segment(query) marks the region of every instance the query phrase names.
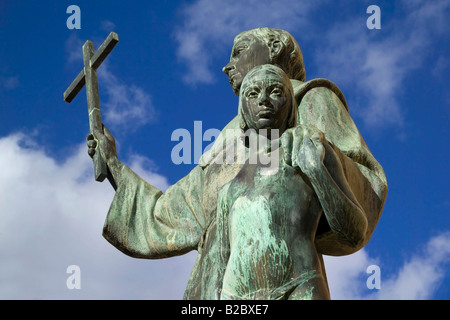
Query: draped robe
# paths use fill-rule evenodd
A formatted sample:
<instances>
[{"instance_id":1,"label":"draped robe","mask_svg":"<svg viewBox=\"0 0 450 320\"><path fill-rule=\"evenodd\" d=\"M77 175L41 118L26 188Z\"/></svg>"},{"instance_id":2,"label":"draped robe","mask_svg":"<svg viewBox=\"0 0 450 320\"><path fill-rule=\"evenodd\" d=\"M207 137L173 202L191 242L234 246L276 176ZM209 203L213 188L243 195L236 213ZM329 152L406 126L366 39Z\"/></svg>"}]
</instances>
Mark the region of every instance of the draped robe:
<instances>
[{"instance_id":1,"label":"draped robe","mask_svg":"<svg viewBox=\"0 0 450 320\"><path fill-rule=\"evenodd\" d=\"M240 116L236 116L221 132L211 149L202 156L199 163L192 171L163 193L134 173L130 168L123 166L120 181L105 221L103 235L111 244L126 254L136 258L157 259L180 255L196 249L198 253L184 296L185 299L219 299L222 282L218 270L224 266L219 266L218 236L216 220L218 197L221 188L236 176L243 164L236 160L228 164L217 160L226 158L227 148L236 148L236 143L242 143L226 133L228 129L239 130ZM315 238L315 244L323 265L322 254L338 256L354 253L367 244L379 220L387 194L387 181L383 170L368 148L350 115L346 101L342 93L336 85L325 79L315 79L305 82L291 80L298 105L297 125L313 125L324 133L326 139L334 144L339 152L339 156L348 184L367 218L368 226L364 240L356 247L341 241L330 227L325 216L322 216ZM325 203L321 203L324 210L330 210Z\"/></svg>"}]
</instances>

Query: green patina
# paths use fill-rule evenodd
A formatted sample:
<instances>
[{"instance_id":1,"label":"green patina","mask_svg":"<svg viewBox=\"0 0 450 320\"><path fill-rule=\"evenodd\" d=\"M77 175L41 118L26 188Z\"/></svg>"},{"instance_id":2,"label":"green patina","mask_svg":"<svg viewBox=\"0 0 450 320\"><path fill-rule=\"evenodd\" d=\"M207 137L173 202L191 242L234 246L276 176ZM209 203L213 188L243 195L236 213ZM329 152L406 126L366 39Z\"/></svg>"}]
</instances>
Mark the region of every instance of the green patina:
<instances>
[{"instance_id":1,"label":"green patina","mask_svg":"<svg viewBox=\"0 0 450 320\"><path fill-rule=\"evenodd\" d=\"M224 68L234 92L238 94L246 76L256 67L265 65L251 84L260 86L258 94L248 94L247 107L255 111L246 118L241 94L238 115L226 125L210 150L203 155L199 165L183 178L163 193L137 175L118 159L114 139L105 126L88 137L89 155L99 154L108 167L108 178L116 191L104 225L103 234L106 239L124 253L136 258L159 259L183 254L193 250L199 253L185 292L185 299L330 299L322 255L349 255L361 249L369 240L379 220L387 194L387 183L383 169L370 152L349 114L347 104L341 91L331 82L325 79L305 80L303 60L299 46L289 33L278 29L260 28L242 33L236 37L230 61ZM255 150L260 154L278 152L277 165L268 168L267 164L234 162L220 163L217 159L224 159L227 149L244 143L238 138L225 136L226 130L243 130L247 128L261 129L272 128L280 129L280 138L274 148ZM271 112L258 116L258 104L249 98L272 95ZM277 96L279 92L268 88L275 83L282 83L286 100ZM266 66L277 65L280 69Z\"/></svg>"}]
</instances>

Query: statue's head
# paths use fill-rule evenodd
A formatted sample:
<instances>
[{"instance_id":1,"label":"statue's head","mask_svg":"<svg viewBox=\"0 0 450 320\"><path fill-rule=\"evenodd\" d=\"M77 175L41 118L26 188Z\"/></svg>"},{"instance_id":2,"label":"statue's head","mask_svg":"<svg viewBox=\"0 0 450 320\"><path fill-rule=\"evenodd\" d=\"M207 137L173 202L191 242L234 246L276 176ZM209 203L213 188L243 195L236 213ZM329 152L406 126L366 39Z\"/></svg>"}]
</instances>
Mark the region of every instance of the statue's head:
<instances>
[{"instance_id":1,"label":"statue's head","mask_svg":"<svg viewBox=\"0 0 450 320\"><path fill-rule=\"evenodd\" d=\"M297 105L291 81L286 73L280 68L274 65L267 64L258 66L249 71L242 81L239 97L239 103L240 125L242 130L253 129L257 131L261 129L279 129L279 137L287 129L295 126L297 115Z\"/></svg>"},{"instance_id":2,"label":"statue's head","mask_svg":"<svg viewBox=\"0 0 450 320\"><path fill-rule=\"evenodd\" d=\"M285 30L268 28L264 27L245 31L239 34L235 37L232 51L229 63L223 68L223 72L229 77L229 81L235 94L239 95L239 90L243 80L247 73L256 66L266 64L271 64L276 65L285 71L289 78L298 80L305 81L305 71L302 53L298 44L294 38Z\"/></svg>"}]
</instances>

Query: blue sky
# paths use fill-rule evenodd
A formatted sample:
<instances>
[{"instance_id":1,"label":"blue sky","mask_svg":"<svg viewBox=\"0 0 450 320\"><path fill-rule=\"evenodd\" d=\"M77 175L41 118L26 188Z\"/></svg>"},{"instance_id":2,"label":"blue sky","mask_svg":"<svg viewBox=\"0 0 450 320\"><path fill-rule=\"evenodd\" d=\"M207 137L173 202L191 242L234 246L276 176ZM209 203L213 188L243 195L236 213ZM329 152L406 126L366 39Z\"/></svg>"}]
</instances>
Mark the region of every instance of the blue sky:
<instances>
[{"instance_id":1,"label":"blue sky","mask_svg":"<svg viewBox=\"0 0 450 320\"><path fill-rule=\"evenodd\" d=\"M165 260L140 260L127 257L101 238L102 225L114 192L108 183L94 182L92 163L84 140L89 130L84 88L71 104L63 102L63 93L82 68L81 45L90 38L97 47L112 30L118 33L120 41L98 72L103 120L117 140L119 158L147 180L163 190L186 175L196 164L174 165L170 153L178 142L170 140L172 133L180 127L194 133L194 121L201 121L203 132L211 128L222 129L237 113L237 100L221 70L228 61L234 36L241 31L262 26L286 29L297 39L304 55L307 79L328 78L340 87L349 103L350 113L369 147L386 172L389 189L383 214L370 242L364 249L350 256L325 258L332 299L450 299L450 214L448 126L450 118L450 93L448 86L450 67L450 30L447 18L450 14L450 1L331 1L215 1L211 0L158 2L118 1L0 1L0 187L0 299L181 299L196 253ZM366 25L368 5L378 5L381 10L381 29L369 30ZM81 271L81 289L69 290L66 285L69 265L78 265ZM67 29L68 5L78 5L81 11L81 29ZM368 289L366 268L372 265L380 266L381 289Z\"/></svg>"}]
</instances>

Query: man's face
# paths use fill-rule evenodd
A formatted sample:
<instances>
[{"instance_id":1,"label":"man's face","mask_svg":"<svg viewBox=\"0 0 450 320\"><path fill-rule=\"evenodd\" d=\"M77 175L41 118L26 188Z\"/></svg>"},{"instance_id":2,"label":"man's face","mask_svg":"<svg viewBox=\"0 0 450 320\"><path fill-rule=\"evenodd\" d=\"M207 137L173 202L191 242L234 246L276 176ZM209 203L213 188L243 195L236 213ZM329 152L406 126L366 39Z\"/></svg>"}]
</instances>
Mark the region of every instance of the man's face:
<instances>
[{"instance_id":1,"label":"man's face","mask_svg":"<svg viewBox=\"0 0 450 320\"><path fill-rule=\"evenodd\" d=\"M231 56L230 61L223 69L223 72L229 77L229 81L235 94L239 95L240 87L244 78L248 72L256 66L266 64L271 64L271 61L269 48L266 43L250 34L243 37L234 44Z\"/></svg>"},{"instance_id":2,"label":"man's face","mask_svg":"<svg viewBox=\"0 0 450 320\"><path fill-rule=\"evenodd\" d=\"M269 77L265 74L256 78L246 83L241 94L241 104L243 115L248 127L256 130L265 129L279 129L279 137L286 130L291 107L291 101L289 92L287 87L283 84L282 79L278 79L273 76Z\"/></svg>"}]
</instances>

